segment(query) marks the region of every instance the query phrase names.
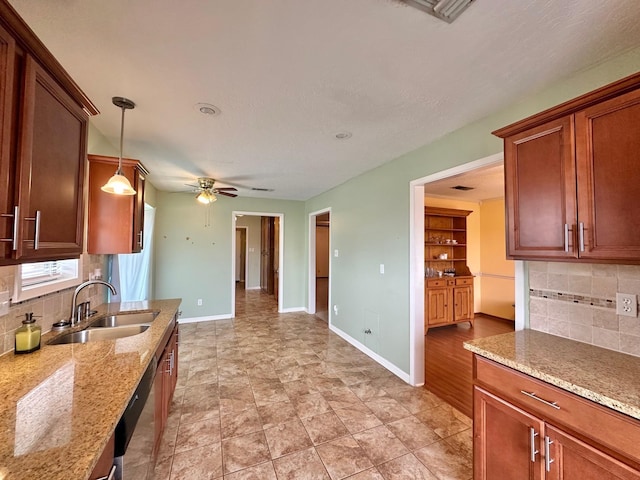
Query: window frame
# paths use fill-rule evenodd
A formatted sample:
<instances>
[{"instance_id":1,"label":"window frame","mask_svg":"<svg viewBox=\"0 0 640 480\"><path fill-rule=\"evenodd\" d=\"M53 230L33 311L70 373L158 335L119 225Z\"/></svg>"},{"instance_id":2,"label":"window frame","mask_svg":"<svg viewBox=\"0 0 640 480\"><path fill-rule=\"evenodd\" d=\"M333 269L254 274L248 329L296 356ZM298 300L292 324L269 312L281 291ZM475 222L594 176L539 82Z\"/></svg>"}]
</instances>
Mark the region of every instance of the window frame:
<instances>
[{"instance_id":1,"label":"window frame","mask_svg":"<svg viewBox=\"0 0 640 480\"><path fill-rule=\"evenodd\" d=\"M76 275L72 277L59 278L48 281L38 283L31 285L26 285L22 275L22 263L16 266L14 278L14 290L12 298L12 303L16 303L53 293L79 285L82 282L83 270L82 256L78 258L49 261L50 262L30 262L26 264L61 262L73 261L77 262L76 269Z\"/></svg>"}]
</instances>

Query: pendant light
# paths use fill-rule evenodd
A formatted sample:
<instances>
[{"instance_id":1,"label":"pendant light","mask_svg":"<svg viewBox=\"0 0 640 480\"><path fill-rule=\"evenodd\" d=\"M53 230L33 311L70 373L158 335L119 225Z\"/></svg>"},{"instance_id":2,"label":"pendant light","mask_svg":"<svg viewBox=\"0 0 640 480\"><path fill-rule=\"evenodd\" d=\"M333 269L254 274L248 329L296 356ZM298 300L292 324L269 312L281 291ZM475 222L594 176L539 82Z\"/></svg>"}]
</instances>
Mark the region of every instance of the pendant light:
<instances>
[{"instance_id":1,"label":"pendant light","mask_svg":"<svg viewBox=\"0 0 640 480\"><path fill-rule=\"evenodd\" d=\"M124 123L125 109L132 109L136 106L134 102L124 97L113 97L112 100L113 104L121 108L121 120L120 143L120 150L118 167L115 173L101 189L103 192L119 195L135 195L136 191L132 187L129 181L122 173L123 140Z\"/></svg>"}]
</instances>

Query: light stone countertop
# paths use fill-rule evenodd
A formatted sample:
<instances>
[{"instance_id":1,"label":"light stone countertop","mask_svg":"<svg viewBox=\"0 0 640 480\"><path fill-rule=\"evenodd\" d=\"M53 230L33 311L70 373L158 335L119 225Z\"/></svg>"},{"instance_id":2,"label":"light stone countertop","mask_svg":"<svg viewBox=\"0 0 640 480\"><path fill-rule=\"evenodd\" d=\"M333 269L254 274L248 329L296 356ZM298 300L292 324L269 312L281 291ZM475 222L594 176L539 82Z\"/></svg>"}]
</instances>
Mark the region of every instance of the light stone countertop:
<instances>
[{"instance_id":1,"label":"light stone countertop","mask_svg":"<svg viewBox=\"0 0 640 480\"><path fill-rule=\"evenodd\" d=\"M640 358L576 341L532 330L525 330L473 340L464 343L465 348L479 355L615 410L640 420Z\"/></svg>"},{"instance_id":2,"label":"light stone countertop","mask_svg":"<svg viewBox=\"0 0 640 480\"><path fill-rule=\"evenodd\" d=\"M98 307L97 315L70 330L43 334L40 350L26 355L15 355L11 352L0 357L0 480L79 480L88 479L95 465L148 365L151 361L168 328L172 328L174 317L180 304L180 299L104 304ZM45 343L60 334L85 328L89 322L106 313L144 311L160 311L149 329L138 335L115 340L91 342L84 344L48 345Z\"/></svg>"}]
</instances>

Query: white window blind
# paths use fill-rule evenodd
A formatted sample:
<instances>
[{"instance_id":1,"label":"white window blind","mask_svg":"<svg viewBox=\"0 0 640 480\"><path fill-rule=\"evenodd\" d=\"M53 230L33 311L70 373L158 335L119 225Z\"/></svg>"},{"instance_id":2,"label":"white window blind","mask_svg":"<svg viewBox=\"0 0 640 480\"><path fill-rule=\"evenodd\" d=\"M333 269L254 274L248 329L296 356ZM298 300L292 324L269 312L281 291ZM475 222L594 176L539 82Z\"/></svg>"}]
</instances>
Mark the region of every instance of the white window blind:
<instances>
[{"instance_id":1,"label":"white window blind","mask_svg":"<svg viewBox=\"0 0 640 480\"><path fill-rule=\"evenodd\" d=\"M79 259L72 259L68 260L61 260L33 263L20 264L16 269L14 295L12 301L16 302L68 288L79 284L81 277L81 263Z\"/></svg>"}]
</instances>

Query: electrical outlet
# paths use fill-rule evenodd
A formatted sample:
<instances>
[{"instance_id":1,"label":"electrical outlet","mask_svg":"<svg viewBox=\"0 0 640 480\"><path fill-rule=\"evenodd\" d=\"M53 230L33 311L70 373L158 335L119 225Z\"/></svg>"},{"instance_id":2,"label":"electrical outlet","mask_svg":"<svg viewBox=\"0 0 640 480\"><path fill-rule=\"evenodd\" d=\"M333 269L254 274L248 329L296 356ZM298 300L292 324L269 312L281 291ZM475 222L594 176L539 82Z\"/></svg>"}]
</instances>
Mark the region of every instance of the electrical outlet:
<instances>
[{"instance_id":1,"label":"electrical outlet","mask_svg":"<svg viewBox=\"0 0 640 480\"><path fill-rule=\"evenodd\" d=\"M197 299L197 306L202 306L203 304L203 300L201 299Z\"/></svg>"},{"instance_id":2,"label":"electrical outlet","mask_svg":"<svg viewBox=\"0 0 640 480\"><path fill-rule=\"evenodd\" d=\"M619 315L634 317L637 317L638 308L637 307L637 295L633 294L616 293L616 313Z\"/></svg>"},{"instance_id":3,"label":"electrical outlet","mask_svg":"<svg viewBox=\"0 0 640 480\"><path fill-rule=\"evenodd\" d=\"M385 269L384 264L380 264L379 269L380 274L384 274L385 273Z\"/></svg>"},{"instance_id":4,"label":"electrical outlet","mask_svg":"<svg viewBox=\"0 0 640 480\"><path fill-rule=\"evenodd\" d=\"M336 249L334 251L334 257L337 257L335 258L339 257L339 251L340 250Z\"/></svg>"}]
</instances>

